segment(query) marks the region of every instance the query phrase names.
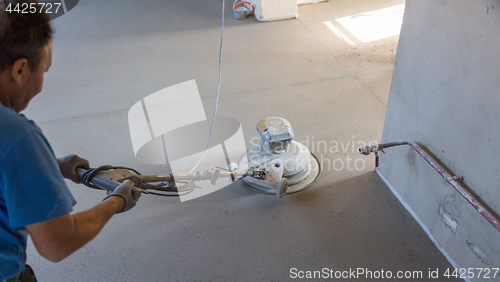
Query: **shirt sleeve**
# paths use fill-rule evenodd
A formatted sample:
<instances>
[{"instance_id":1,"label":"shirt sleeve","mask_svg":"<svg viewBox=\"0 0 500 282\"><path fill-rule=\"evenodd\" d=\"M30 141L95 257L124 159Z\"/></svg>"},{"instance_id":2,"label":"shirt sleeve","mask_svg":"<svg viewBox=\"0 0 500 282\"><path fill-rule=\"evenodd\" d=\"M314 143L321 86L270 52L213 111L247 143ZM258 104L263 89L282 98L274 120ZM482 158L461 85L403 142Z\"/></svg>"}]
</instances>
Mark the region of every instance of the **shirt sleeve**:
<instances>
[{"instance_id":1,"label":"shirt sleeve","mask_svg":"<svg viewBox=\"0 0 500 282\"><path fill-rule=\"evenodd\" d=\"M76 203L61 174L54 154L49 144L43 135L37 131L33 131L17 143L9 152L2 161L0 165L0 175L1 187L5 200L10 225L15 228L20 228L32 224L52 219L70 213Z\"/></svg>"}]
</instances>

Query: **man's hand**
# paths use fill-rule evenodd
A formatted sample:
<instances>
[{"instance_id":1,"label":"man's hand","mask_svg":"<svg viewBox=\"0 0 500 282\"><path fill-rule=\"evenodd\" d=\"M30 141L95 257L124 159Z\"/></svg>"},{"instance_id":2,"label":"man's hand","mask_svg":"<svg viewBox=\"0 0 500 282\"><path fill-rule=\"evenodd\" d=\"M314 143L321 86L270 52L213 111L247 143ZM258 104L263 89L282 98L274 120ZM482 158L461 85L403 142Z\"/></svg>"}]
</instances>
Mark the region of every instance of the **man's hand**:
<instances>
[{"instance_id":1,"label":"man's hand","mask_svg":"<svg viewBox=\"0 0 500 282\"><path fill-rule=\"evenodd\" d=\"M81 183L80 179L77 173L76 172L76 168L80 167L85 169L89 169L90 168L89 163L87 160L73 154L58 158L57 159L60 170L64 178L68 179L78 184Z\"/></svg>"},{"instance_id":2,"label":"man's hand","mask_svg":"<svg viewBox=\"0 0 500 282\"><path fill-rule=\"evenodd\" d=\"M131 180L126 180L112 191L103 201L109 198L110 197L116 196L121 198L124 200L124 204L123 208L119 211L116 213L120 213L125 212L129 210L135 206L138 200L142 193L139 189L134 188L134 184Z\"/></svg>"}]
</instances>

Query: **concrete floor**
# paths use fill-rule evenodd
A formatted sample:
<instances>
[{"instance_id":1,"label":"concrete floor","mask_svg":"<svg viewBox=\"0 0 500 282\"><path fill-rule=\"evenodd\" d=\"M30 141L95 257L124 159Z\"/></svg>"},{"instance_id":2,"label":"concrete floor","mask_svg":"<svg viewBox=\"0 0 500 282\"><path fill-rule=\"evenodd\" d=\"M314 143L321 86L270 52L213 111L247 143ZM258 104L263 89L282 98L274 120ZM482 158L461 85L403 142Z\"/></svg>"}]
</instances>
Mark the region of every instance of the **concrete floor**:
<instances>
[{"instance_id":1,"label":"concrete floor","mask_svg":"<svg viewBox=\"0 0 500 282\"><path fill-rule=\"evenodd\" d=\"M330 150L312 149L317 156L331 162L338 160L335 168L326 165L319 181L310 189L281 199L256 193L238 182L205 197L182 203L177 199L144 195L132 211L114 217L96 239L61 263L53 264L42 258L30 243L27 260L34 268L40 281L289 281L290 269L307 270L331 269L335 271L363 268L373 271L423 271L426 278L429 268L444 271L451 266L413 219L374 172L373 158L359 156L351 142L380 141L387 99L398 40L397 36L353 46L338 38L324 23L340 17L402 4L403 0L338 0L320 4L299 6L299 19L265 23L257 22L253 17L239 22L232 17L231 1L226 1L226 19L224 39L222 87L219 108L219 115L236 118L240 121L247 139L257 135L255 124L264 117L280 116L288 119L294 128L297 141L336 142L345 146ZM161 173L162 167L141 164L134 159L127 118L129 108L142 98L163 88L195 78L208 116L213 112L217 85L221 1L180 0L158 1L80 1L76 8L53 22L56 29L53 64L45 79L44 91L32 101L25 115L39 123L57 155L76 153L88 159L92 166L107 164L130 166L147 173ZM77 202L75 212L86 210L102 200L104 193L68 182ZM352 163L359 159L358 165L365 164L362 170L353 169ZM345 160L349 157L352 161L349 168Z\"/></svg>"}]
</instances>

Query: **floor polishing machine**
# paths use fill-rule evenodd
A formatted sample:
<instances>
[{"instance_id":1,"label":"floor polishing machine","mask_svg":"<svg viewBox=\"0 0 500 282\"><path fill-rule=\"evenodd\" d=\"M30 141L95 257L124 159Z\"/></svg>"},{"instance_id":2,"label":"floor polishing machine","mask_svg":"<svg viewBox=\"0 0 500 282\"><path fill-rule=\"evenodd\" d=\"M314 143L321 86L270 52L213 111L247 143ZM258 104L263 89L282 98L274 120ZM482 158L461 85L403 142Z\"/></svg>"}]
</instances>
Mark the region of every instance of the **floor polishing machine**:
<instances>
[{"instance_id":1,"label":"floor polishing machine","mask_svg":"<svg viewBox=\"0 0 500 282\"><path fill-rule=\"evenodd\" d=\"M121 183L128 179L134 182L135 189L139 189L142 193L164 196L182 196L197 189L196 182L205 180L214 185L219 178L225 178L242 181L256 191L263 193L276 195L281 198L286 194L296 193L308 188L316 182L321 172L320 164L316 158L305 145L293 140L294 132L289 122L283 118L272 117L261 120L257 125L257 130L261 137L260 142L251 148L238 164L232 163L228 168L214 167L201 172L182 174L172 173L157 175L144 175L132 168L111 166L103 166L86 170L78 167L77 172L84 184L89 187L104 190L113 190Z\"/></svg>"}]
</instances>

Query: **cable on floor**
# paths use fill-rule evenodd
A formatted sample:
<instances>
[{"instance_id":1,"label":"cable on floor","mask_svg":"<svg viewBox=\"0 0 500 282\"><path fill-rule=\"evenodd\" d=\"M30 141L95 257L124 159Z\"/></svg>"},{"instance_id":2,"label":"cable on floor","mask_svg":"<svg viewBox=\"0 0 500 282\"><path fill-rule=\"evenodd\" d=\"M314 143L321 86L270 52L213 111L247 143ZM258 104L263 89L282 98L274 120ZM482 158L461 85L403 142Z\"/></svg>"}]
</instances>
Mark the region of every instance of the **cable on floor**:
<instances>
[{"instance_id":1,"label":"cable on floor","mask_svg":"<svg viewBox=\"0 0 500 282\"><path fill-rule=\"evenodd\" d=\"M212 124L210 130L209 136L207 141L207 145L205 151L203 155L196 165L191 169L190 173L194 171L205 157L209 148L209 145L215 122L216 118L219 99L221 83L221 59L223 43L224 27L225 5L225 0L222 0L222 10L221 31L221 37L219 55L219 71L218 86L216 100Z\"/></svg>"}]
</instances>

